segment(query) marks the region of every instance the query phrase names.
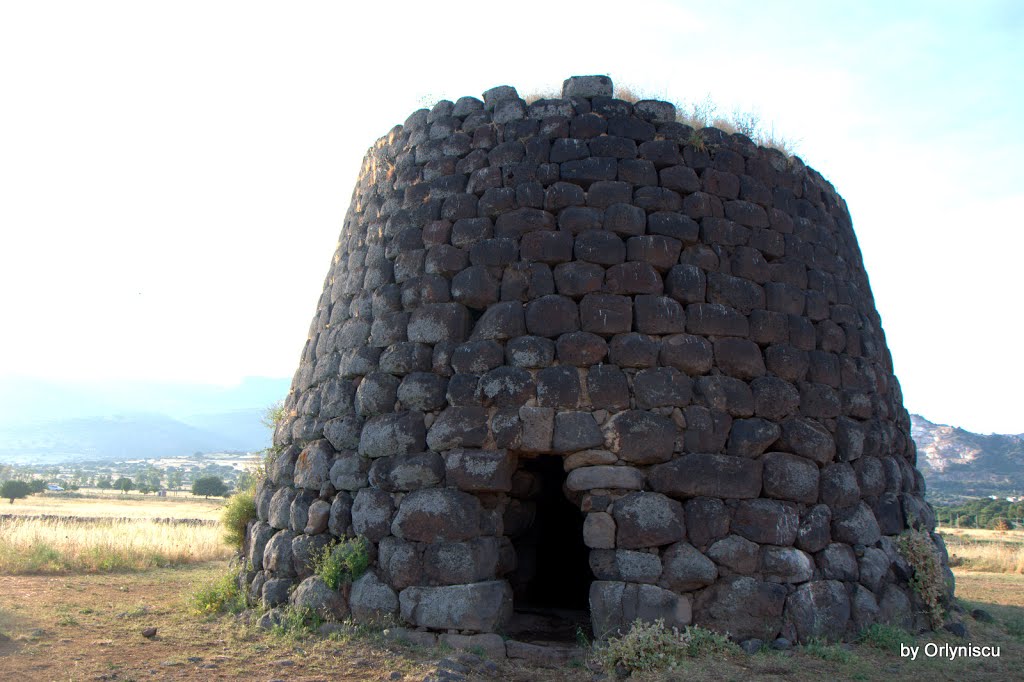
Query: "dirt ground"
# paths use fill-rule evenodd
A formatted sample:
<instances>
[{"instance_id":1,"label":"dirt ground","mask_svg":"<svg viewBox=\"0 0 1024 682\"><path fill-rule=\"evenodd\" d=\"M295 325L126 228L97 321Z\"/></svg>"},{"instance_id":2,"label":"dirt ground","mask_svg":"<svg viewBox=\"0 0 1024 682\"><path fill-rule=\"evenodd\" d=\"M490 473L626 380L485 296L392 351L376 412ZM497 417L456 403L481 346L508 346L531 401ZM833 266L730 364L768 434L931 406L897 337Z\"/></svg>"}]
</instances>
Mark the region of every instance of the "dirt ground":
<instances>
[{"instance_id":1,"label":"dirt ground","mask_svg":"<svg viewBox=\"0 0 1024 682\"><path fill-rule=\"evenodd\" d=\"M224 570L223 562L183 568L119 574L60 576L0 576L0 680L285 680L305 681L424 680L450 652L401 646L371 635L326 638L282 636L245 626L232 616L202 617L187 611L186 600L195 588ZM959 591L967 609L982 605L997 618L989 625L965 618L970 631L969 643L1001 645L1001 658L945 660L937 658L913 661L892 653L861 645L727 656L719 660L697 659L678 672L633 676L637 680L791 680L819 682L823 679L850 680L990 680L1002 682L1019 678L1024 646L1024 577L990 574L966 574L959 577ZM581 665L553 669L537 668L505 661L483 679L519 682L591 681L595 673ZM950 636L918 638L912 643L966 643ZM141 634L149 626L158 630L150 640Z\"/></svg>"}]
</instances>

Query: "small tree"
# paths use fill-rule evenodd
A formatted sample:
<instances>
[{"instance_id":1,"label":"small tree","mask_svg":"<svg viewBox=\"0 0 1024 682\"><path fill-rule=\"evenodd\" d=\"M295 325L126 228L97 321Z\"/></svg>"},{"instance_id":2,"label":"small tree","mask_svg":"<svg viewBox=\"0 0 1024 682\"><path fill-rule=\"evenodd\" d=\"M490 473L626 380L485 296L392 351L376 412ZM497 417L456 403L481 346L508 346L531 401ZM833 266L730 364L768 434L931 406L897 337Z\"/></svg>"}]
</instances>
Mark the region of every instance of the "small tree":
<instances>
[{"instance_id":1,"label":"small tree","mask_svg":"<svg viewBox=\"0 0 1024 682\"><path fill-rule=\"evenodd\" d=\"M114 489L120 490L123 494L130 490L134 489L134 483L130 478L124 477L119 477L113 484Z\"/></svg>"},{"instance_id":2,"label":"small tree","mask_svg":"<svg viewBox=\"0 0 1024 682\"><path fill-rule=\"evenodd\" d=\"M47 487L47 481L40 479L32 479L28 484L32 494L41 493L45 491Z\"/></svg>"},{"instance_id":3,"label":"small tree","mask_svg":"<svg viewBox=\"0 0 1024 682\"><path fill-rule=\"evenodd\" d=\"M167 482L169 489L176 490L180 488L183 482L183 475L181 471L174 470L167 473Z\"/></svg>"},{"instance_id":4,"label":"small tree","mask_svg":"<svg viewBox=\"0 0 1024 682\"><path fill-rule=\"evenodd\" d=\"M193 482L192 489L192 494L197 496L202 495L207 498L210 496L222 496L227 493L228 488L220 477L214 476L205 476L197 479Z\"/></svg>"},{"instance_id":5,"label":"small tree","mask_svg":"<svg viewBox=\"0 0 1024 682\"><path fill-rule=\"evenodd\" d=\"M96 486L100 489L108 489L112 488L112 484L111 480L109 476L102 476L97 479Z\"/></svg>"},{"instance_id":6,"label":"small tree","mask_svg":"<svg viewBox=\"0 0 1024 682\"><path fill-rule=\"evenodd\" d=\"M9 480L0 485L0 497L8 499L12 505L14 500L26 497L33 493L30 487L26 482L17 480Z\"/></svg>"}]
</instances>

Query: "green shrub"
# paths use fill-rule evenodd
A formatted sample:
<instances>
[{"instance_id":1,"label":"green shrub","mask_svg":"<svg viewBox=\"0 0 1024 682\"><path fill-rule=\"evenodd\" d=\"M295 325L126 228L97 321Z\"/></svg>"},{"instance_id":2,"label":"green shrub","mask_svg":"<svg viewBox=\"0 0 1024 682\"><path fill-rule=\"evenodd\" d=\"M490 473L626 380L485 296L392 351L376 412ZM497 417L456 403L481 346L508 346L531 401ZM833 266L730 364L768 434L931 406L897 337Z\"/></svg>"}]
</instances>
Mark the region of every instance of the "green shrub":
<instances>
[{"instance_id":1,"label":"green shrub","mask_svg":"<svg viewBox=\"0 0 1024 682\"><path fill-rule=\"evenodd\" d=\"M913 575L910 580L910 585L928 608L928 616L934 629L940 628L946 615L942 603L946 588L945 578L937 551L928 532L916 530L907 530L899 536L898 546L900 553L913 569Z\"/></svg>"},{"instance_id":2,"label":"green shrub","mask_svg":"<svg viewBox=\"0 0 1024 682\"><path fill-rule=\"evenodd\" d=\"M351 583L365 572L369 564L368 547L365 538L360 537L352 539L336 542L325 547L313 559L315 574L322 578L327 586L335 590L347 583Z\"/></svg>"},{"instance_id":3,"label":"green shrub","mask_svg":"<svg viewBox=\"0 0 1024 682\"><path fill-rule=\"evenodd\" d=\"M725 636L697 626L688 626L681 631L674 627L670 629L665 626L663 618L654 622L634 621L627 633L619 637L610 637L606 645L599 650L598 656L605 669L610 672L620 666L632 671L652 671L676 668L687 658L710 656L720 657L725 654L736 651L736 647Z\"/></svg>"},{"instance_id":4,"label":"green shrub","mask_svg":"<svg viewBox=\"0 0 1024 682\"><path fill-rule=\"evenodd\" d=\"M229 570L199 588L191 595L190 604L194 611L201 614L212 614L225 612L239 613L246 608L245 597L239 586L239 570Z\"/></svg>"},{"instance_id":5,"label":"green shrub","mask_svg":"<svg viewBox=\"0 0 1024 682\"><path fill-rule=\"evenodd\" d=\"M805 653L825 661L834 662L844 664L853 661L853 655L839 644L829 644L819 640L813 639L802 645L801 650Z\"/></svg>"},{"instance_id":6,"label":"green shrub","mask_svg":"<svg viewBox=\"0 0 1024 682\"><path fill-rule=\"evenodd\" d=\"M861 631L858 640L861 644L892 653L900 651L900 645L913 640L913 636L901 628L891 625L876 623Z\"/></svg>"},{"instance_id":7,"label":"green shrub","mask_svg":"<svg viewBox=\"0 0 1024 682\"><path fill-rule=\"evenodd\" d=\"M224 531L224 537L227 543L234 547L241 548L245 539L247 524L257 516L254 490L250 488L239 492L231 496L226 503L221 515L221 521Z\"/></svg>"}]
</instances>

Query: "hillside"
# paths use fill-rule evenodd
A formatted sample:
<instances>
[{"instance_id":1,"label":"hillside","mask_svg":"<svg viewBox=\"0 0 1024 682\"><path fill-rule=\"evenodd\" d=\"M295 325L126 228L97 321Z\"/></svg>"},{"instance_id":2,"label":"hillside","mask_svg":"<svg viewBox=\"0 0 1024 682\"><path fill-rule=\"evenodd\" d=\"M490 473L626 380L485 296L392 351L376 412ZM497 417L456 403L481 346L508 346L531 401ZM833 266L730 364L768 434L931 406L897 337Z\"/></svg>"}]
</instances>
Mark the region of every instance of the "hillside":
<instances>
[{"instance_id":1,"label":"hillside","mask_svg":"<svg viewBox=\"0 0 1024 682\"><path fill-rule=\"evenodd\" d=\"M926 478L930 497L1003 495L1024 495L1024 435L977 434L958 427L932 423L916 413L912 418L912 435L918 447L918 466Z\"/></svg>"},{"instance_id":2,"label":"hillside","mask_svg":"<svg viewBox=\"0 0 1024 682\"><path fill-rule=\"evenodd\" d=\"M51 463L80 460L172 457L200 452L257 450L269 446L270 432L260 421L266 408L288 394L288 379L247 378L235 386L222 386L149 382L111 382L69 383L5 377L0 380L0 462L21 463Z\"/></svg>"}]
</instances>

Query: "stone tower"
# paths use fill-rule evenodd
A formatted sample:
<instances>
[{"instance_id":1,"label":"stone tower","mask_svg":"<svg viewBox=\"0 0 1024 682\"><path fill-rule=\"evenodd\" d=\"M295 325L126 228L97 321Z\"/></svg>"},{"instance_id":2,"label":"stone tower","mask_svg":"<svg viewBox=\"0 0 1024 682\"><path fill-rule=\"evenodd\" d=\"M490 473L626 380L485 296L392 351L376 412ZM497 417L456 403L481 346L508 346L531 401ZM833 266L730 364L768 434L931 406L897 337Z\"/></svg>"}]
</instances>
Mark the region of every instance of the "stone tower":
<instances>
[{"instance_id":1,"label":"stone tower","mask_svg":"<svg viewBox=\"0 0 1024 682\"><path fill-rule=\"evenodd\" d=\"M909 527L935 529L902 399L845 203L826 180L799 160L713 128L696 131L678 122L670 102L615 100L610 78L589 76L566 79L561 98L526 102L508 85L415 112L374 145L366 155L274 444L280 452L260 488L247 542L249 596L265 608L319 594L335 615L366 619L390 615L411 628L462 633L503 632L518 611L583 613L598 638L639 618L712 627L738 638L841 638L877 620L913 627L924 622L894 537ZM368 540L371 568L349 588L326 597L308 565L311 554L335 539L356 536Z\"/></svg>"}]
</instances>

